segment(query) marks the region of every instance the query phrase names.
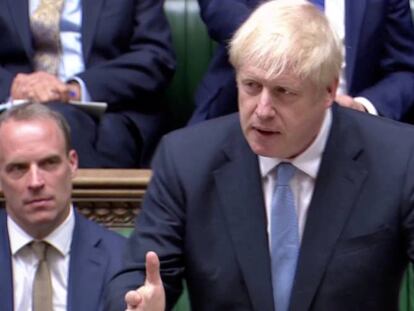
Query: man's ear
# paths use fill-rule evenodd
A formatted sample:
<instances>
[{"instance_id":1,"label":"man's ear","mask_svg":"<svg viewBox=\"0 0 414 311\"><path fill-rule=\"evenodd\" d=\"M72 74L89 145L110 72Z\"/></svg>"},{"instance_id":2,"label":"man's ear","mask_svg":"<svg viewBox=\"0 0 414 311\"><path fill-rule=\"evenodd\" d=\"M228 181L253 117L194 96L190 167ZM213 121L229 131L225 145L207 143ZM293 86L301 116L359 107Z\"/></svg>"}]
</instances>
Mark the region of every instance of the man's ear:
<instances>
[{"instance_id":1,"label":"man's ear","mask_svg":"<svg viewBox=\"0 0 414 311\"><path fill-rule=\"evenodd\" d=\"M327 86L325 96L326 96L325 101L326 107L330 107L335 99L339 83L339 78L336 78Z\"/></svg>"},{"instance_id":2,"label":"man's ear","mask_svg":"<svg viewBox=\"0 0 414 311\"><path fill-rule=\"evenodd\" d=\"M72 175L72 177L73 179L76 175L78 168L78 157L77 152L73 149L71 149L68 154L69 163Z\"/></svg>"}]
</instances>

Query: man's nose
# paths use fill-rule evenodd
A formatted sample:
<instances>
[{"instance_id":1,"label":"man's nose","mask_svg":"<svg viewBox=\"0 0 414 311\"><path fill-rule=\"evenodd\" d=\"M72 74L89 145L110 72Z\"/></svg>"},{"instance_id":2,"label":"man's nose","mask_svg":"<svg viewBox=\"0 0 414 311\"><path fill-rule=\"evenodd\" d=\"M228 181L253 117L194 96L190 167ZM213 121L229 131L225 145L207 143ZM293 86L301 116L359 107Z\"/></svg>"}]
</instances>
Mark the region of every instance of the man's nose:
<instances>
[{"instance_id":1,"label":"man's nose","mask_svg":"<svg viewBox=\"0 0 414 311\"><path fill-rule=\"evenodd\" d=\"M34 190L42 188L44 184L44 179L41 171L36 165L32 165L34 166L31 166L29 174L30 174L29 179L30 177L29 183L29 187Z\"/></svg>"},{"instance_id":2,"label":"man's nose","mask_svg":"<svg viewBox=\"0 0 414 311\"><path fill-rule=\"evenodd\" d=\"M273 104L273 99L269 91L265 89L264 88L259 97L255 112L258 117L264 119L273 117L275 114L275 108Z\"/></svg>"}]
</instances>

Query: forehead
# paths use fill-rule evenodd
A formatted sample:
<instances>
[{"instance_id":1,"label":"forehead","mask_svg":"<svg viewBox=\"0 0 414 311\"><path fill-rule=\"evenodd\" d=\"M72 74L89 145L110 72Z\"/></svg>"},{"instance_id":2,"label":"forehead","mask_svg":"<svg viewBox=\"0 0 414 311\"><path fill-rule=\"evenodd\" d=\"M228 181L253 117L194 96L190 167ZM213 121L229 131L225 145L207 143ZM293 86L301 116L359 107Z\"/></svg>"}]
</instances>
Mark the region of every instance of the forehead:
<instances>
[{"instance_id":1,"label":"forehead","mask_svg":"<svg viewBox=\"0 0 414 311\"><path fill-rule=\"evenodd\" d=\"M64 151L64 139L63 134L55 122L49 119L37 119L33 120L26 120L22 121L10 120L3 123L0 127L0 155L3 159L11 157L31 157L42 156L42 154L61 152Z\"/></svg>"},{"instance_id":2,"label":"forehead","mask_svg":"<svg viewBox=\"0 0 414 311\"><path fill-rule=\"evenodd\" d=\"M293 87L299 87L305 84L310 83L310 79L303 79L295 74L290 70L286 70L276 75L270 75L269 72L264 69L257 67L253 65L245 65L240 67L237 71L237 78L239 82L246 80L253 80L262 84L277 85L281 84L284 85L289 85Z\"/></svg>"}]
</instances>

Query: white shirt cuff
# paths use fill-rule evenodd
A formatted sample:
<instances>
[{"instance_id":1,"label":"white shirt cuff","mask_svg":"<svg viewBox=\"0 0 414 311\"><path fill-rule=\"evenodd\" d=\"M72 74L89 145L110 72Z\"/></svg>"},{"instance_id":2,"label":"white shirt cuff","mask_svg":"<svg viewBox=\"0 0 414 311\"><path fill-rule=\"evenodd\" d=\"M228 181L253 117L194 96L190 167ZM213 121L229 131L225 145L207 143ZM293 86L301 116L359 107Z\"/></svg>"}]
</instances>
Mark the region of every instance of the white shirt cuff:
<instances>
[{"instance_id":1,"label":"white shirt cuff","mask_svg":"<svg viewBox=\"0 0 414 311\"><path fill-rule=\"evenodd\" d=\"M73 77L69 79L68 78L67 82L71 81L75 81L80 85L81 91L81 99L79 99L83 102L89 102L91 101L91 97L89 92L86 86L86 85L83 80L77 77Z\"/></svg>"},{"instance_id":2,"label":"white shirt cuff","mask_svg":"<svg viewBox=\"0 0 414 311\"><path fill-rule=\"evenodd\" d=\"M367 112L373 115L374 115L378 116L378 112L374 105L366 98L364 97L355 97L354 100L355 101L363 105Z\"/></svg>"}]
</instances>

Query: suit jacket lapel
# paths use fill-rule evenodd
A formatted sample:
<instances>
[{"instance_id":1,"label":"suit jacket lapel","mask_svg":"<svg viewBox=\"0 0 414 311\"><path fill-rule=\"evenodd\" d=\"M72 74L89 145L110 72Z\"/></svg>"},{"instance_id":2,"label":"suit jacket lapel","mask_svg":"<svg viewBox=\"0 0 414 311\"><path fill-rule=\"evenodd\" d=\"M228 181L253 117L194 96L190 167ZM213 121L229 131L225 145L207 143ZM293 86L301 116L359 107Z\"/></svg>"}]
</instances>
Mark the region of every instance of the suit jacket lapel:
<instances>
[{"instance_id":1,"label":"suit jacket lapel","mask_svg":"<svg viewBox=\"0 0 414 311\"><path fill-rule=\"evenodd\" d=\"M81 29L82 37L82 44L83 54L85 65L90 53L98 21L101 14L102 9L104 0L82 0L82 25Z\"/></svg>"},{"instance_id":2,"label":"suit jacket lapel","mask_svg":"<svg viewBox=\"0 0 414 311\"><path fill-rule=\"evenodd\" d=\"M100 294L102 290L104 273L106 265L107 259L106 255L97 247L101 239L101 237L88 227L87 221L80 216L76 211L76 220L71 249L68 288L68 310L72 311L95 310L97 306L101 304L100 299Z\"/></svg>"},{"instance_id":3,"label":"suit jacket lapel","mask_svg":"<svg viewBox=\"0 0 414 311\"><path fill-rule=\"evenodd\" d=\"M13 279L12 272L11 253L7 225L7 215L3 206L0 210L0 273L1 277L0 288L0 301L2 306L1 310L9 311L13 311Z\"/></svg>"},{"instance_id":4,"label":"suit jacket lapel","mask_svg":"<svg viewBox=\"0 0 414 311\"><path fill-rule=\"evenodd\" d=\"M25 51L29 59L31 59L33 54L33 48L31 42L31 34L29 16L29 7L28 0L7 0L10 12L14 22L14 26L17 31L20 38Z\"/></svg>"},{"instance_id":5,"label":"suit jacket lapel","mask_svg":"<svg viewBox=\"0 0 414 311\"><path fill-rule=\"evenodd\" d=\"M345 43L346 70L345 74L347 82L348 91L350 90L353 82L355 70L355 66L360 38L361 34L363 31L363 23L367 5L367 0L360 0L356 1L352 0L345 0Z\"/></svg>"},{"instance_id":6,"label":"suit jacket lapel","mask_svg":"<svg viewBox=\"0 0 414 311\"><path fill-rule=\"evenodd\" d=\"M266 219L261 180L257 159L245 141L238 126L237 133L229 138L233 143L224 151L230 160L213 173L220 201L229 230L240 268L242 272L254 310L273 310L273 299L268 242L266 228Z\"/></svg>"},{"instance_id":7,"label":"suit jacket lapel","mask_svg":"<svg viewBox=\"0 0 414 311\"><path fill-rule=\"evenodd\" d=\"M314 193L308 213L307 220L301 246L300 254L291 301L293 310L309 310L330 259L336 243L346 222L366 176L367 172L359 160L363 150L356 133L352 133L352 124L348 124L339 118L334 108L334 117L331 132L323 157L319 173L316 181Z\"/></svg>"}]
</instances>

